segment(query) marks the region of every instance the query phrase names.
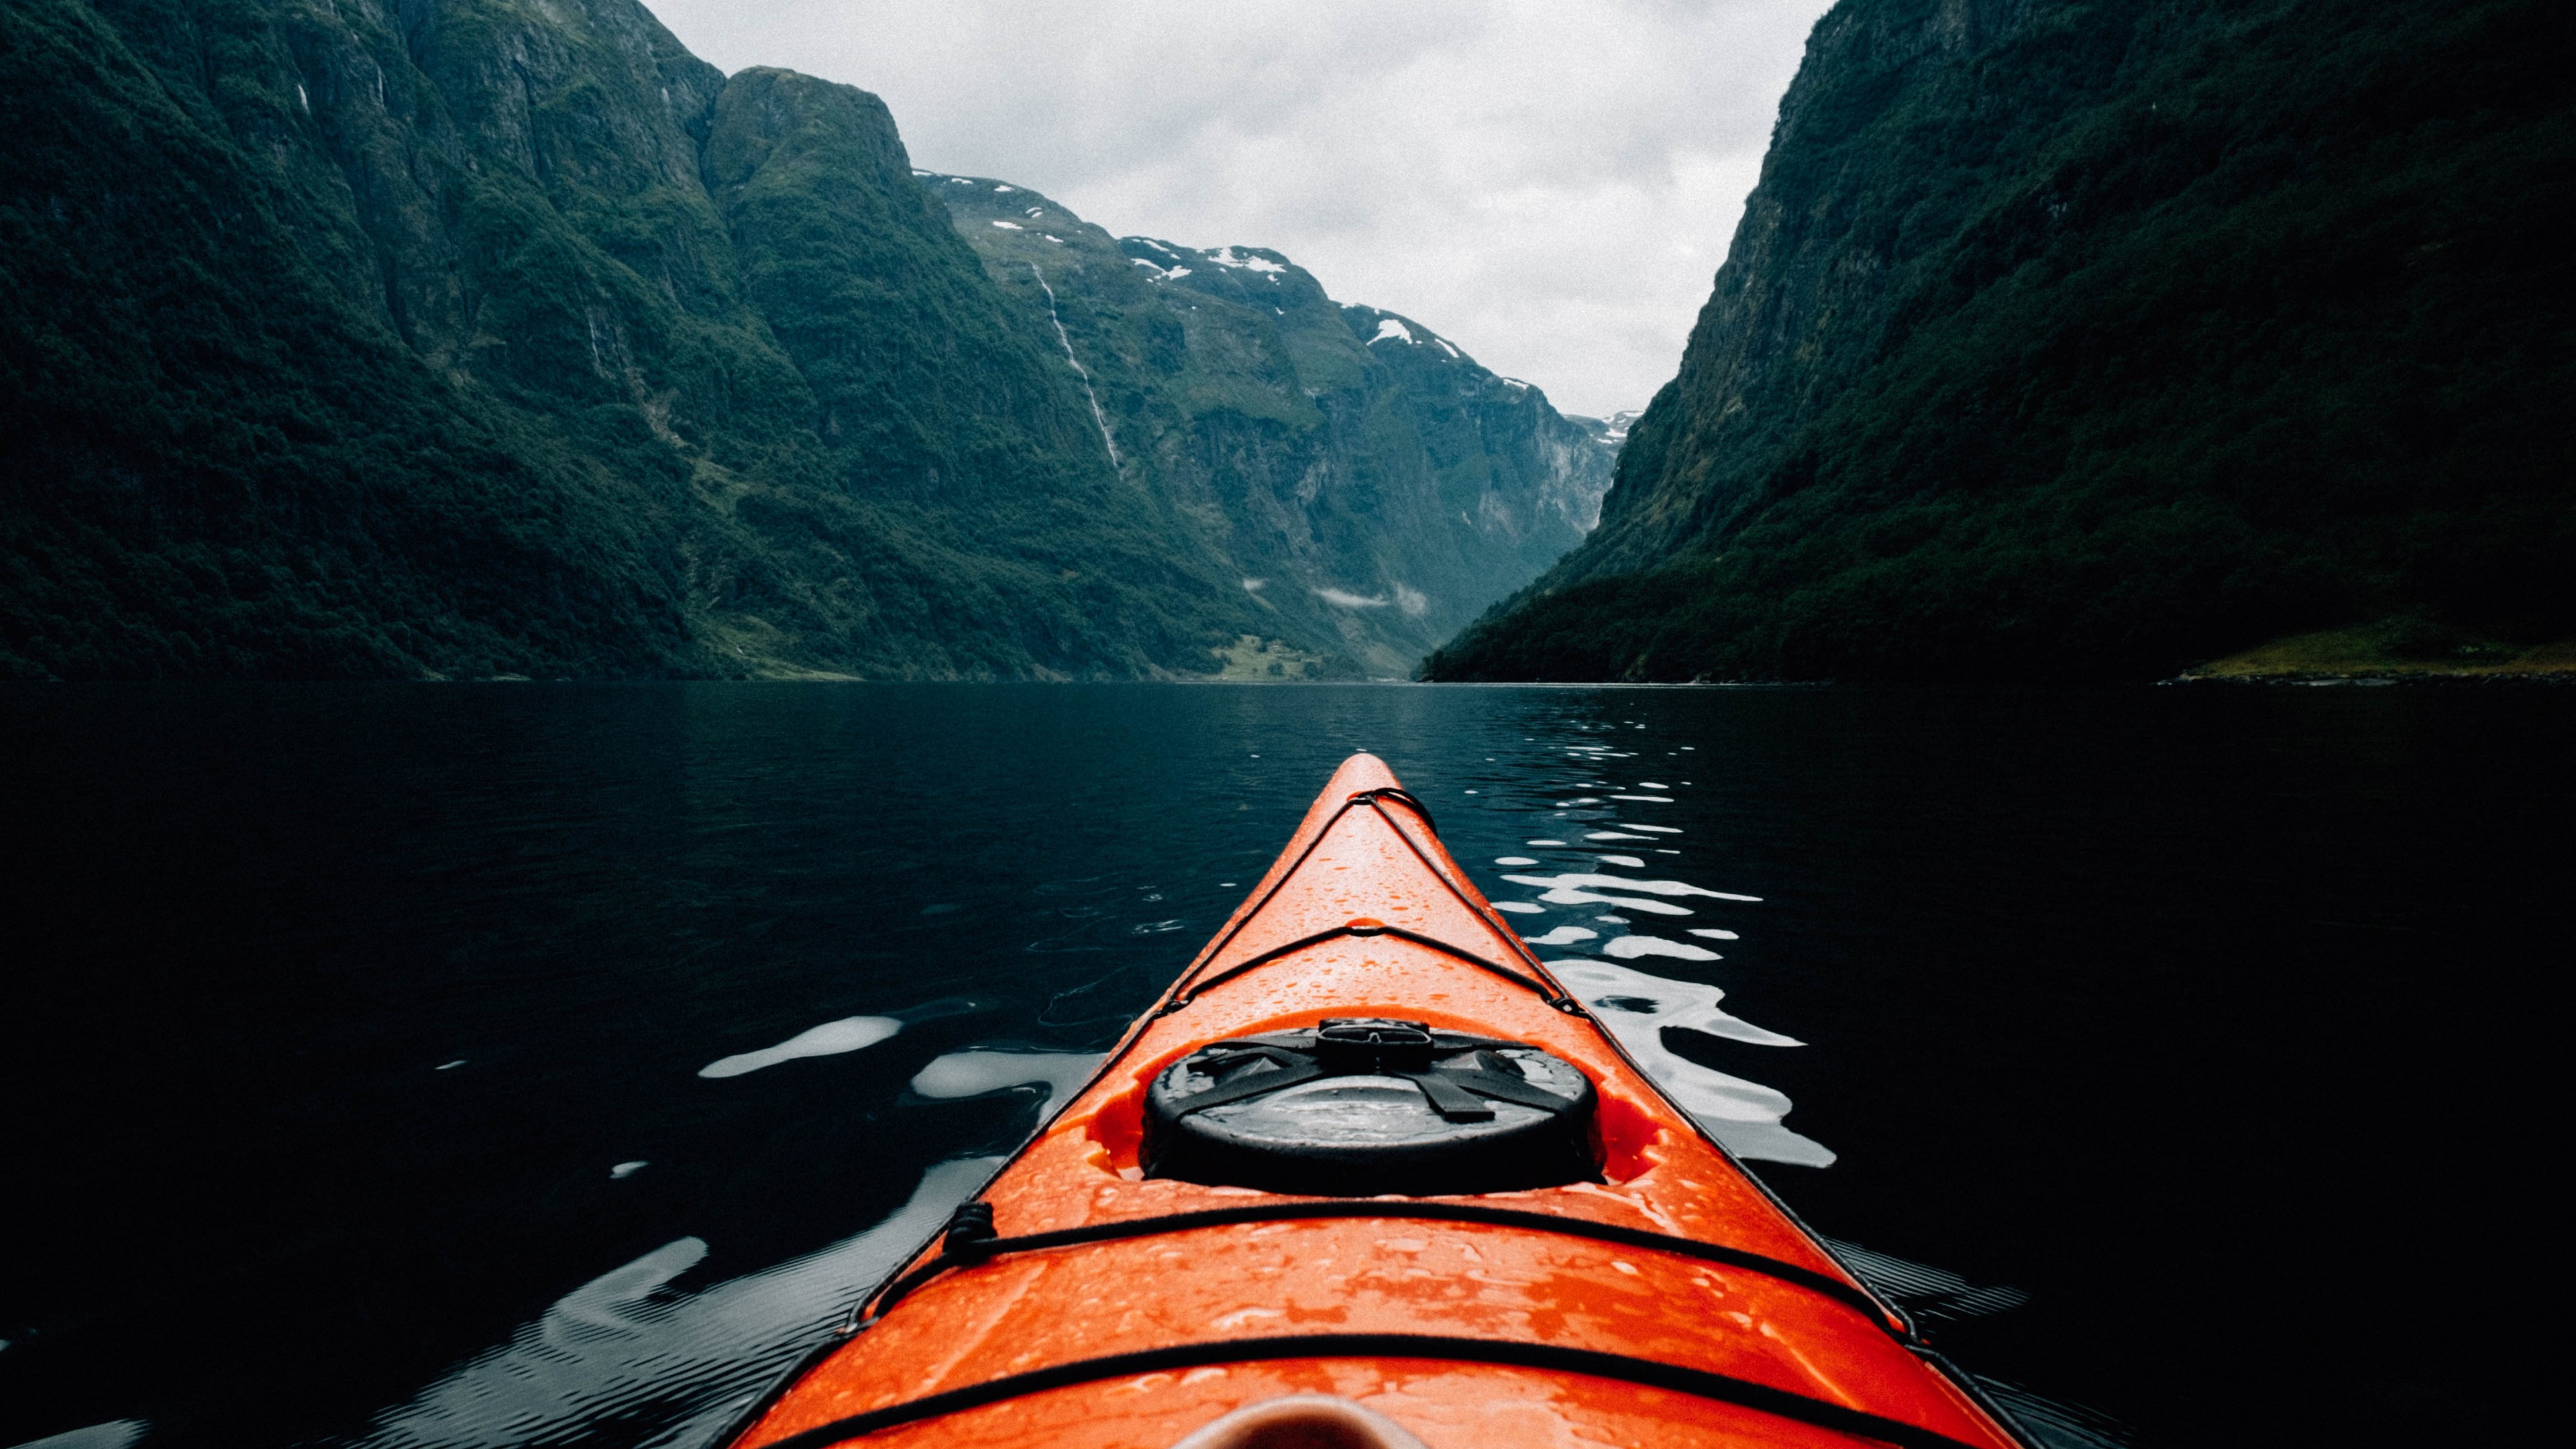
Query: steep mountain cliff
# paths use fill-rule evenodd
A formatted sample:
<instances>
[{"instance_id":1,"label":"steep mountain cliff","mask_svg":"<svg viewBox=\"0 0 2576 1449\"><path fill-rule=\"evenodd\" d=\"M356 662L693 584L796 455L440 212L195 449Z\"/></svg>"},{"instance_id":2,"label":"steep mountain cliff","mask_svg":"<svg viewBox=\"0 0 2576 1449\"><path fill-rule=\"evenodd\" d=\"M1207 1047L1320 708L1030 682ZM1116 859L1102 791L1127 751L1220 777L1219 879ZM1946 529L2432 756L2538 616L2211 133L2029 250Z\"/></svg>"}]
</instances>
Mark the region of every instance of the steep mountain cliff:
<instances>
[{"instance_id":1,"label":"steep mountain cliff","mask_svg":"<svg viewBox=\"0 0 2576 1449\"><path fill-rule=\"evenodd\" d=\"M691 57L633 0L9 0L0 24L0 482L0 673L43 676L861 673L929 677L1206 674L1236 639L1279 632L1236 568L1108 458L1082 385L917 185L886 109L866 93L775 70L726 77Z\"/></svg>"},{"instance_id":2,"label":"steep mountain cliff","mask_svg":"<svg viewBox=\"0 0 2576 1449\"><path fill-rule=\"evenodd\" d=\"M1633 426L1598 531L1558 568L1428 661L1438 678L1910 677L1960 670L2042 676L2156 674L2284 634L2381 618L2431 652L2576 630L2576 452L2563 419L2576 382L2564 224L2576 195L2576 130L2561 7L2523 0L1843 0L1816 27L1744 218L1675 378Z\"/></svg>"},{"instance_id":3,"label":"steep mountain cliff","mask_svg":"<svg viewBox=\"0 0 2576 1449\"><path fill-rule=\"evenodd\" d=\"M1538 388L1491 373L1428 327L1387 311L1333 302L1313 276L1275 251L1237 246L1202 250L1141 237L1117 239L1041 194L1005 181L923 172L920 183L945 204L995 283L1021 301L1028 327L1080 374L1102 442L1124 475L1183 521L1208 557L1219 559L1262 613L1261 633L1286 645L1246 664L1325 668L1398 675L1497 598L1530 579L1579 542L1595 521L1615 452L1590 426L1558 415Z\"/></svg>"}]
</instances>

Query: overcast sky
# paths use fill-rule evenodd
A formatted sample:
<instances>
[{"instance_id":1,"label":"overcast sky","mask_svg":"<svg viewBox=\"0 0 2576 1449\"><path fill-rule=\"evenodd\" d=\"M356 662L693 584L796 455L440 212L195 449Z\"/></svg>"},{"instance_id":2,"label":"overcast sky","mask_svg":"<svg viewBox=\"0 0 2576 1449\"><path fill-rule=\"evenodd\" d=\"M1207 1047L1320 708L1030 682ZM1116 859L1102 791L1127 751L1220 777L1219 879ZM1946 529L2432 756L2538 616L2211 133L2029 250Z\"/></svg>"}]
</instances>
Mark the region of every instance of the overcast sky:
<instances>
[{"instance_id":1,"label":"overcast sky","mask_svg":"<svg viewBox=\"0 0 2576 1449\"><path fill-rule=\"evenodd\" d=\"M1775 111L1825 0L1315 0L1262 4L1153 0L644 0L694 52L724 69L779 65L874 90L888 101L917 167L1003 178L1041 191L1117 235L1145 234L1193 246L1274 247L1314 272L1334 298L1401 311L1445 335L1496 371L1540 384L1562 411L1599 415L1641 407L1670 376L1757 174Z\"/></svg>"}]
</instances>

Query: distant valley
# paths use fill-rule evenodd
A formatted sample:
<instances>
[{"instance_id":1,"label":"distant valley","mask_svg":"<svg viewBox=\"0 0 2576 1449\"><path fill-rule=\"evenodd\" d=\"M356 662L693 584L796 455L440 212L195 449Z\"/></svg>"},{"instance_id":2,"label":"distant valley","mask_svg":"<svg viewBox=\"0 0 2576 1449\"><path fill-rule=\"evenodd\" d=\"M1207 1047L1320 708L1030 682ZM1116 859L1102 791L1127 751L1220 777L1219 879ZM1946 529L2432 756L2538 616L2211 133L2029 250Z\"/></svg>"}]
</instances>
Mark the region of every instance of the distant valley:
<instances>
[{"instance_id":1,"label":"distant valley","mask_svg":"<svg viewBox=\"0 0 2576 1449\"><path fill-rule=\"evenodd\" d=\"M919 172L918 180L946 206L996 285L1019 301L1082 371L1082 384L1121 475L1153 489L1213 555L1231 560L1269 632L1339 656L1376 675L1400 675L1489 604L1569 551L1596 523L1617 447L1608 423L1558 415L1535 386L1493 374L1423 323L1364 305L1334 303L1316 279L1277 251L1236 246L1204 250L1141 237L1113 238L1039 193L1005 181ZM1318 672L1350 666L1314 659Z\"/></svg>"}]
</instances>

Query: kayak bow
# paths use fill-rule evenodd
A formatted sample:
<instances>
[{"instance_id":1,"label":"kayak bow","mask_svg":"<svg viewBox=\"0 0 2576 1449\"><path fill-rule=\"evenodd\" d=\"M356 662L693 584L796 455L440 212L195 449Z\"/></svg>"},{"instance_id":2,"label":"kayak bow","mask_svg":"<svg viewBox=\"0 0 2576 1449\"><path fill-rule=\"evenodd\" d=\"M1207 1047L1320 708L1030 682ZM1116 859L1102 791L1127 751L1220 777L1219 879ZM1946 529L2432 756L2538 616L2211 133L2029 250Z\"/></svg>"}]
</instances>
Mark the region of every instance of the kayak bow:
<instances>
[{"instance_id":1,"label":"kayak bow","mask_svg":"<svg viewBox=\"0 0 2576 1449\"><path fill-rule=\"evenodd\" d=\"M1641 1071L1504 923L1438 842L1428 813L1372 755L1344 763L1265 878L1087 1084L736 1436L740 1449L953 1445L1248 1449L1335 1445L1452 1449L1585 1443L2015 1449L2005 1422Z\"/></svg>"}]
</instances>

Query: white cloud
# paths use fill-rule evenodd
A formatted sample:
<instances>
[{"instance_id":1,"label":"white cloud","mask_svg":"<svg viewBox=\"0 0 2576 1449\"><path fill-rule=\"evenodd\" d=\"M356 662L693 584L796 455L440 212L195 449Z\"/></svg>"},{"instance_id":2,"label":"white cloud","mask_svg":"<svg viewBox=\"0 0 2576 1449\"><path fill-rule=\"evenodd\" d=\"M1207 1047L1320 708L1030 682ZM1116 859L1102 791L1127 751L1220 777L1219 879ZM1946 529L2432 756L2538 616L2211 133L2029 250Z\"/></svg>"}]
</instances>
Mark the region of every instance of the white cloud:
<instances>
[{"instance_id":1,"label":"white cloud","mask_svg":"<svg viewBox=\"0 0 2576 1449\"><path fill-rule=\"evenodd\" d=\"M1329 603L1346 608L1376 608L1386 606L1392 601L1385 597L1365 596L1331 587L1322 587L1311 590L1315 595Z\"/></svg>"},{"instance_id":2,"label":"white cloud","mask_svg":"<svg viewBox=\"0 0 2576 1449\"><path fill-rule=\"evenodd\" d=\"M1757 173L1779 97L1827 0L1415 0L1401 7L1342 0L1253 8L1145 0L1094 7L988 0L646 0L692 50L723 68L778 64L863 87L887 99L917 165L1033 186L1115 233L1276 249L1312 270L1334 296L1419 317L1497 371L1534 379L1562 409L1599 415L1640 406L1670 375Z\"/></svg>"}]
</instances>

